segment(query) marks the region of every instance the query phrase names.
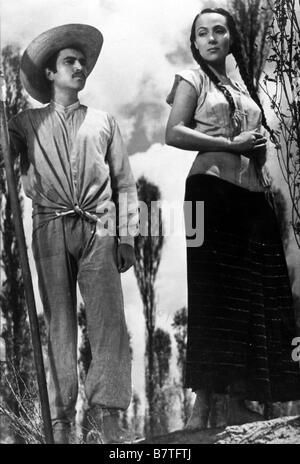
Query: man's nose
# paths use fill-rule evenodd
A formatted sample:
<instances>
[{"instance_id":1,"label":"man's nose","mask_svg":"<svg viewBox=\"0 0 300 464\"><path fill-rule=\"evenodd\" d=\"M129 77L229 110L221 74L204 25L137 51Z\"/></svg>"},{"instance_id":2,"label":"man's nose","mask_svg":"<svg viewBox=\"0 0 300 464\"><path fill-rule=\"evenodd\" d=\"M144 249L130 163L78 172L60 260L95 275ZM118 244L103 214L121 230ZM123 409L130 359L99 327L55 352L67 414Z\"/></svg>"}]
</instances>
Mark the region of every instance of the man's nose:
<instances>
[{"instance_id":1,"label":"man's nose","mask_svg":"<svg viewBox=\"0 0 300 464\"><path fill-rule=\"evenodd\" d=\"M77 71L81 71L85 68L84 67L80 62L81 61L76 60L74 63L74 69Z\"/></svg>"}]
</instances>

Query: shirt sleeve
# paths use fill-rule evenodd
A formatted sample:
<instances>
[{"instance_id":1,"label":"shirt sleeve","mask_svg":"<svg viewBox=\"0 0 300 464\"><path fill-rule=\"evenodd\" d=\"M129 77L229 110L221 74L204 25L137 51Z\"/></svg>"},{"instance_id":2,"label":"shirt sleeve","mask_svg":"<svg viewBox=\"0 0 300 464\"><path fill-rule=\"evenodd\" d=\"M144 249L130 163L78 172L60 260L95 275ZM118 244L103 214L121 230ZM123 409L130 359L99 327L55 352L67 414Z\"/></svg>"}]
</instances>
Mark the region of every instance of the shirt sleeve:
<instances>
[{"instance_id":1,"label":"shirt sleeve","mask_svg":"<svg viewBox=\"0 0 300 464\"><path fill-rule=\"evenodd\" d=\"M181 80L185 80L187 82L194 88L196 92L198 97L200 96L203 84L200 71L199 69L190 69L188 70L184 70L179 72L175 74L175 78L172 89L167 97L166 102L171 106L173 104L177 88Z\"/></svg>"},{"instance_id":2,"label":"shirt sleeve","mask_svg":"<svg viewBox=\"0 0 300 464\"><path fill-rule=\"evenodd\" d=\"M127 243L134 246L134 237L138 232L138 223L139 219L138 210L138 201L136 184L131 169L129 159L125 145L121 135L119 127L115 119L111 117L111 123L112 135L110 143L108 147L107 155L107 159L110 169L111 184L113 195L113 199L116 205L117 211L117 224L118 236L121 243Z\"/></svg>"},{"instance_id":3,"label":"shirt sleeve","mask_svg":"<svg viewBox=\"0 0 300 464\"><path fill-rule=\"evenodd\" d=\"M27 153L27 143L25 135L20 122L20 115L16 115L9 121L8 126L10 141L10 147L12 156L15 158L19 155Z\"/></svg>"}]
</instances>

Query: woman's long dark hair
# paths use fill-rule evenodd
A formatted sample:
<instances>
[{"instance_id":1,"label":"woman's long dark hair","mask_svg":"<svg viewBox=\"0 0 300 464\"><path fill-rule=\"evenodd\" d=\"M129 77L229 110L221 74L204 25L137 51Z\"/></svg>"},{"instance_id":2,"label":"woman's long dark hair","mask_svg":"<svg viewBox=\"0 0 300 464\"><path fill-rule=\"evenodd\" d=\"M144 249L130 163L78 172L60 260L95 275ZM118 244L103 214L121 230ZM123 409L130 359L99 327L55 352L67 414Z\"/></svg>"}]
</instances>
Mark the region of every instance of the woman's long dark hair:
<instances>
[{"instance_id":1,"label":"woman's long dark hair","mask_svg":"<svg viewBox=\"0 0 300 464\"><path fill-rule=\"evenodd\" d=\"M236 106L233 98L229 90L223 85L218 77L210 68L199 52L195 45L195 41L196 35L195 31L196 27L196 23L199 16L205 13L217 13L222 15L226 18L228 27L232 40L232 44L230 50L234 57L238 66L240 74L248 90L251 97L257 104L261 110L262 114L262 125L267 129L271 136L273 136L273 131L268 125L266 119L265 114L255 88L252 80L248 72L242 53L240 36L236 27L234 19L229 12L222 8L206 8L199 13L195 18L192 25L190 38L192 55L203 71L212 81L224 95L229 104L232 116L235 114Z\"/></svg>"}]
</instances>

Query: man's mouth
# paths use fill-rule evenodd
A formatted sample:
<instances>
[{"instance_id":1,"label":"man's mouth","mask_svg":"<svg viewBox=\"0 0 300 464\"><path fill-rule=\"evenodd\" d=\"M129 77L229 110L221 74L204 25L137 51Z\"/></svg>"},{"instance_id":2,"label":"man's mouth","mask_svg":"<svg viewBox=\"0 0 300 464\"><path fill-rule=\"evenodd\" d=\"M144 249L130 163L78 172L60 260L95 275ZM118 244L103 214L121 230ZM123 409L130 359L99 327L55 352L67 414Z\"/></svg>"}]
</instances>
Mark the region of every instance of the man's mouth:
<instances>
[{"instance_id":1,"label":"man's mouth","mask_svg":"<svg viewBox=\"0 0 300 464\"><path fill-rule=\"evenodd\" d=\"M76 73L78 74L75 74L71 77L75 78L79 78L85 80L86 78L86 76L85 75L81 73Z\"/></svg>"}]
</instances>

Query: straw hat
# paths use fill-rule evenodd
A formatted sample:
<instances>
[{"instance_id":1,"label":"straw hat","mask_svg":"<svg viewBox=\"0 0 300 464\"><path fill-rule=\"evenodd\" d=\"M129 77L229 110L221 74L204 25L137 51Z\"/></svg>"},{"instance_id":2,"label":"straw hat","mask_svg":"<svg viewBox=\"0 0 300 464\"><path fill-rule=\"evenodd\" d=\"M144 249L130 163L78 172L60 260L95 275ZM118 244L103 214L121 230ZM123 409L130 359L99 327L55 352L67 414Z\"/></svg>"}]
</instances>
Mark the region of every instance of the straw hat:
<instances>
[{"instance_id":1,"label":"straw hat","mask_svg":"<svg viewBox=\"0 0 300 464\"><path fill-rule=\"evenodd\" d=\"M35 99L42 103L48 103L51 98L51 88L44 72L44 66L48 59L55 53L64 48L74 48L78 47L84 54L87 61L87 75L89 75L94 67L100 53L103 42L103 36L99 30L89 25L81 24L68 24L53 28L41 34L31 42L23 54L20 67L20 76L22 84L30 95Z\"/></svg>"}]
</instances>

